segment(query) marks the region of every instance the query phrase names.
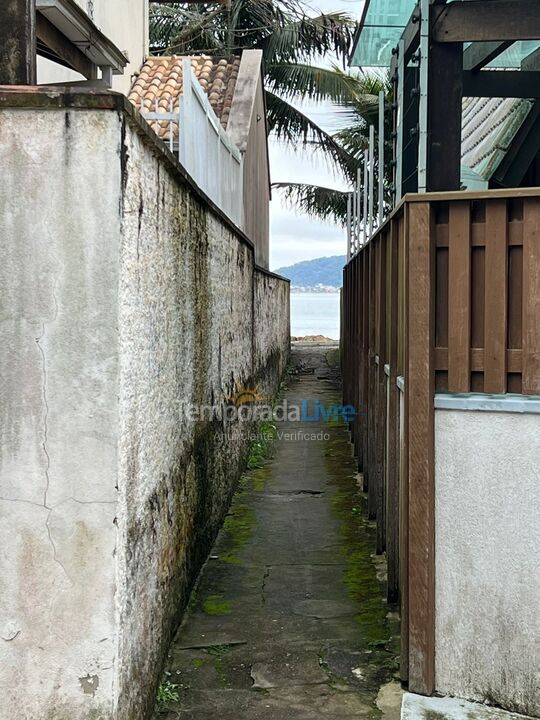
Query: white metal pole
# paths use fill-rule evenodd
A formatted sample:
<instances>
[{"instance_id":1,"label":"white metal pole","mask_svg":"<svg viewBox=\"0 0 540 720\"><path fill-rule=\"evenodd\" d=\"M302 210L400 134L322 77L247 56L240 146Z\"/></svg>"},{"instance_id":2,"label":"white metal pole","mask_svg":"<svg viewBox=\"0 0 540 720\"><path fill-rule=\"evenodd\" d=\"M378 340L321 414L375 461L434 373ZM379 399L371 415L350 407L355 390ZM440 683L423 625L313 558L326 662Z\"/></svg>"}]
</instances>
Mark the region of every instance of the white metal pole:
<instances>
[{"instance_id":1,"label":"white metal pole","mask_svg":"<svg viewBox=\"0 0 540 720\"><path fill-rule=\"evenodd\" d=\"M358 210L358 214L356 230L356 244L358 249L361 245L361 219L362 177L361 166L359 165L357 169L357 177L356 194L357 196L356 203Z\"/></svg>"},{"instance_id":2,"label":"white metal pole","mask_svg":"<svg viewBox=\"0 0 540 720\"><path fill-rule=\"evenodd\" d=\"M347 195L347 261L349 261L351 256L351 224L352 204L353 194L349 193Z\"/></svg>"},{"instance_id":3,"label":"white metal pole","mask_svg":"<svg viewBox=\"0 0 540 720\"><path fill-rule=\"evenodd\" d=\"M402 196L403 172L403 139L404 117L405 106L404 97L404 86L405 64L404 60L405 48L405 44L402 38L399 43L398 68L397 98L398 112L397 126L396 163L396 177L395 200L396 206L400 201Z\"/></svg>"},{"instance_id":4,"label":"white metal pole","mask_svg":"<svg viewBox=\"0 0 540 720\"><path fill-rule=\"evenodd\" d=\"M385 135L385 95L384 91L380 91L379 96L379 112L378 165L378 207L379 227L384 222L384 191L385 169L385 151L384 147Z\"/></svg>"},{"instance_id":5,"label":"white metal pole","mask_svg":"<svg viewBox=\"0 0 540 720\"><path fill-rule=\"evenodd\" d=\"M351 204L351 242L354 243L354 236L356 232L356 224L358 220L358 207L356 203L357 194L356 193L356 186L353 181L353 187L352 192L350 196Z\"/></svg>"},{"instance_id":6,"label":"white metal pole","mask_svg":"<svg viewBox=\"0 0 540 720\"><path fill-rule=\"evenodd\" d=\"M373 232L374 218L374 195L375 159L375 127L371 124L369 132L369 234L371 238Z\"/></svg>"},{"instance_id":7,"label":"white metal pole","mask_svg":"<svg viewBox=\"0 0 540 720\"><path fill-rule=\"evenodd\" d=\"M418 161L418 192L426 192L427 187L428 123L428 90L429 48L429 0L421 0L421 29L420 52L420 87L419 110L419 138Z\"/></svg>"},{"instance_id":8,"label":"white metal pole","mask_svg":"<svg viewBox=\"0 0 540 720\"><path fill-rule=\"evenodd\" d=\"M369 172L368 167L369 155L369 151L365 149L364 154L364 185L363 208L363 223L364 245L368 239L368 207L369 185Z\"/></svg>"}]
</instances>

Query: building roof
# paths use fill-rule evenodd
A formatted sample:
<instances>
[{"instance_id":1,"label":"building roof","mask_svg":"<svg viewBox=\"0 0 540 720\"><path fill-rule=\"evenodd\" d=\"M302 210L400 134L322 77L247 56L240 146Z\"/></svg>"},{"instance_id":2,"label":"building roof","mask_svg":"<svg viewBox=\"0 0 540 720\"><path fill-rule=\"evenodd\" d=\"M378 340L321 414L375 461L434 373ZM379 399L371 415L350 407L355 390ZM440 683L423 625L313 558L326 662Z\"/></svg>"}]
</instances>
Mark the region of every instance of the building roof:
<instances>
[{"instance_id":1,"label":"building roof","mask_svg":"<svg viewBox=\"0 0 540 720\"><path fill-rule=\"evenodd\" d=\"M156 112L157 101L157 112L168 112L172 109L174 113L178 111L183 88L182 79L182 56L162 56L148 58L134 82L128 97L140 112ZM190 57L192 70L207 95L211 105L222 126L226 129L236 85L241 58L236 56L225 58L215 58L204 55ZM162 137L168 135L168 122L151 123L155 131Z\"/></svg>"},{"instance_id":2,"label":"building roof","mask_svg":"<svg viewBox=\"0 0 540 720\"><path fill-rule=\"evenodd\" d=\"M508 151L521 126L527 117L532 107L532 103L528 100L506 98L464 98L463 103L462 126L462 163L486 181L490 180Z\"/></svg>"}]
</instances>

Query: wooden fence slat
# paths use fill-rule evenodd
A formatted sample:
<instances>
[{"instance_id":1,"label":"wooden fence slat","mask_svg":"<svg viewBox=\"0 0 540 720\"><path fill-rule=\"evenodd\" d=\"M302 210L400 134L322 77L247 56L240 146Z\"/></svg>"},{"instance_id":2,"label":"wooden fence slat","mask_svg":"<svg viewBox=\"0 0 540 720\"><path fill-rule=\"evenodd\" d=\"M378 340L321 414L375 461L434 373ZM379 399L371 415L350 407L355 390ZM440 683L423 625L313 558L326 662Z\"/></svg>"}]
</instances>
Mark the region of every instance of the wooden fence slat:
<instances>
[{"instance_id":1,"label":"wooden fence slat","mask_svg":"<svg viewBox=\"0 0 540 720\"><path fill-rule=\"evenodd\" d=\"M435 595L434 518L435 509L434 476L434 365L433 357L434 323L434 251L431 234L431 205L426 202L409 206L409 261L408 334L409 346L406 381L406 420L408 427L409 541L409 688L412 692L429 695L434 691L435 656Z\"/></svg>"},{"instance_id":2,"label":"wooden fence slat","mask_svg":"<svg viewBox=\"0 0 540 720\"><path fill-rule=\"evenodd\" d=\"M450 204L449 213L449 258L448 281L448 391L453 392L469 392L470 388L471 302L471 245L470 204L465 201Z\"/></svg>"},{"instance_id":3,"label":"wooden fence slat","mask_svg":"<svg viewBox=\"0 0 540 720\"><path fill-rule=\"evenodd\" d=\"M390 225L388 254L387 323L387 352L389 368L388 385L388 406L386 456L386 484L387 488L386 505L386 544L388 580L387 587L387 598L389 603L396 603L399 597L399 516L400 512L399 483L399 391L396 384L397 373L398 335L398 258L399 228L397 220L393 220Z\"/></svg>"},{"instance_id":4,"label":"wooden fence slat","mask_svg":"<svg viewBox=\"0 0 540 720\"><path fill-rule=\"evenodd\" d=\"M524 199L523 267L523 360L522 393L530 395L540 395L540 198Z\"/></svg>"},{"instance_id":5,"label":"wooden fence slat","mask_svg":"<svg viewBox=\"0 0 540 720\"><path fill-rule=\"evenodd\" d=\"M386 362L386 300L387 266L386 262L388 234L384 232L379 235L379 276L378 299L378 349L379 362L376 368L377 378L377 407L376 440L377 444L376 453L376 465L377 483L376 487L377 537L377 554L383 554L386 544L386 500L385 467L386 418L387 408L387 377L384 371L384 366Z\"/></svg>"},{"instance_id":6,"label":"wooden fence slat","mask_svg":"<svg viewBox=\"0 0 540 720\"><path fill-rule=\"evenodd\" d=\"M506 346L507 342L507 298L508 286L507 257L508 253L507 246L508 225L507 218L507 200L501 199L486 203L486 214L485 297L485 355L484 392L489 393L505 393L507 386Z\"/></svg>"}]
</instances>

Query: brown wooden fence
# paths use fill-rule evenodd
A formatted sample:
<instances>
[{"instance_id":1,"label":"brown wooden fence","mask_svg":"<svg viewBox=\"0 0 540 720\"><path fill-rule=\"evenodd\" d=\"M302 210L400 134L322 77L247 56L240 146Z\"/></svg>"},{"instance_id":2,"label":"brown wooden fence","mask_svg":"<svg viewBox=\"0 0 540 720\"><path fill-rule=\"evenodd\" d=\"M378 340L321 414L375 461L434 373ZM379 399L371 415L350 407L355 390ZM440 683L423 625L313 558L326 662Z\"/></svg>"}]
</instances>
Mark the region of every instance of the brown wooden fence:
<instances>
[{"instance_id":1,"label":"brown wooden fence","mask_svg":"<svg viewBox=\"0 0 540 720\"><path fill-rule=\"evenodd\" d=\"M402 621L402 676L412 691L431 695L434 688L435 565L434 552L434 392L516 393L540 396L540 189L522 189L514 191L459 192L407 196L367 245L345 266L342 308L342 331L344 400L361 411L352 427L352 439L366 490L370 517L377 521L377 551L387 553L389 601L400 601Z\"/></svg>"}]
</instances>

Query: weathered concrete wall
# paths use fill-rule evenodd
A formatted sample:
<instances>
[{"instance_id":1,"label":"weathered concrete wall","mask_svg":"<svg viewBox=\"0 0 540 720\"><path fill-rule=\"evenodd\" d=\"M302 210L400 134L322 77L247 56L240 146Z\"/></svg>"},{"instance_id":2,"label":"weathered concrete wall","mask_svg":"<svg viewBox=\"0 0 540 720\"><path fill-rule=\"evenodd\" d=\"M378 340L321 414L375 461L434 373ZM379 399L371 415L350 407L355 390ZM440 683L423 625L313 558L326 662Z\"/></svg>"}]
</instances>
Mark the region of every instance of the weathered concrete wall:
<instances>
[{"instance_id":1,"label":"weathered concrete wall","mask_svg":"<svg viewBox=\"0 0 540 720\"><path fill-rule=\"evenodd\" d=\"M254 299L254 377L262 394L271 394L278 385L286 369L289 357L290 341L290 283L279 276L257 267L255 274Z\"/></svg>"},{"instance_id":2,"label":"weathered concrete wall","mask_svg":"<svg viewBox=\"0 0 540 720\"><path fill-rule=\"evenodd\" d=\"M540 571L538 560L540 541L540 414L467 411L437 409L436 418L436 690L440 693L481 701L487 700L506 709L540 716L539 670L540 664Z\"/></svg>"},{"instance_id":3,"label":"weathered concrete wall","mask_svg":"<svg viewBox=\"0 0 540 720\"><path fill-rule=\"evenodd\" d=\"M114 608L115 574L114 566L117 465L118 389L117 291L121 176L118 160L120 120L114 113L3 110L0 115L2 181L0 185L0 234L3 258L0 269L0 365L2 405L0 467L0 577L0 718L84 718L88 706L107 718L112 706L115 625Z\"/></svg>"},{"instance_id":4,"label":"weathered concrete wall","mask_svg":"<svg viewBox=\"0 0 540 720\"><path fill-rule=\"evenodd\" d=\"M146 718L152 707L162 662L193 582L221 522L246 456L249 432L238 423L190 417L186 405L219 405L237 389L252 384L255 371L265 380L264 337L273 342L267 357L273 359L280 332L253 333L264 316L254 317L255 291L263 305L267 301L256 277L252 245L205 200L119 96L62 96L39 93L33 110L29 97L12 93L1 98L0 133L11 141L0 145L3 181L0 187L0 234L4 248L0 294L0 369L3 387L0 481L3 585L0 595L0 720L22 717L34 720L129 720ZM287 297L272 286L274 302ZM275 307L275 317L287 316L288 309Z\"/></svg>"}]
</instances>

